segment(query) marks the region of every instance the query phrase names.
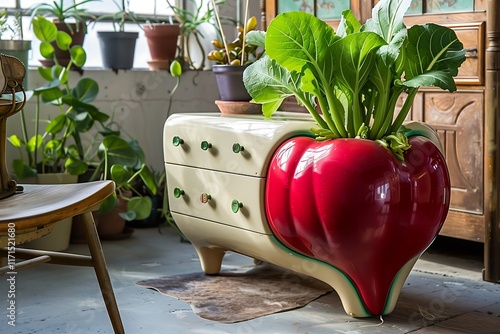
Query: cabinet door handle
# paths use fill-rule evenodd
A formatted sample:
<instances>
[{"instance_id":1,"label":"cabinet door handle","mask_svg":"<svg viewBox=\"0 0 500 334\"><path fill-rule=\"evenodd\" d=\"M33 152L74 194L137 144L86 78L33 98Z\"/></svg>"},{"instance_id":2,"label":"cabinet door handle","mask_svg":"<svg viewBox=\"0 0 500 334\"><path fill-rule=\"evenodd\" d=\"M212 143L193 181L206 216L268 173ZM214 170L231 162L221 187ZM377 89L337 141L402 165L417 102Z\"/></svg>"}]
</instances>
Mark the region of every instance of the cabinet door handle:
<instances>
[{"instance_id":1,"label":"cabinet door handle","mask_svg":"<svg viewBox=\"0 0 500 334\"><path fill-rule=\"evenodd\" d=\"M471 47L473 48L468 48L464 49L466 52L465 56L469 58L478 58L478 48L476 47Z\"/></svg>"}]
</instances>

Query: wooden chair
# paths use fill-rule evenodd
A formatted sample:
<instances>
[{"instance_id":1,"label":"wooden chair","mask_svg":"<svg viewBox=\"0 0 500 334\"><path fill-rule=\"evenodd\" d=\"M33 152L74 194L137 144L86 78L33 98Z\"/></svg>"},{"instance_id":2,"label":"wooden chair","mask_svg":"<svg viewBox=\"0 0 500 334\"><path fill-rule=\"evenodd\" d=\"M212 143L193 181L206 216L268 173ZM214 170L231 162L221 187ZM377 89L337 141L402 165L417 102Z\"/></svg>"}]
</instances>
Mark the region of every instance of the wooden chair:
<instances>
[{"instance_id":1,"label":"wooden chair","mask_svg":"<svg viewBox=\"0 0 500 334\"><path fill-rule=\"evenodd\" d=\"M21 101L17 101L13 93L20 92L24 93L22 84L25 74L25 67L20 61L13 57L0 54L0 178L1 183L0 198L0 248L0 258L7 259L7 265L0 268L0 274L11 274L37 264L45 263L86 266L94 267L103 298L115 333L124 333L124 330L104 258L103 252L91 212L96 210L101 202L114 192L115 186L112 181L102 181L74 184L52 185L18 185L9 176L6 164L6 120L24 106L25 98ZM69 217L76 217L82 221L85 229L91 256L17 248L22 244L39 238L51 232L55 223ZM1 94L10 94L9 98L2 98Z\"/></svg>"}]
</instances>

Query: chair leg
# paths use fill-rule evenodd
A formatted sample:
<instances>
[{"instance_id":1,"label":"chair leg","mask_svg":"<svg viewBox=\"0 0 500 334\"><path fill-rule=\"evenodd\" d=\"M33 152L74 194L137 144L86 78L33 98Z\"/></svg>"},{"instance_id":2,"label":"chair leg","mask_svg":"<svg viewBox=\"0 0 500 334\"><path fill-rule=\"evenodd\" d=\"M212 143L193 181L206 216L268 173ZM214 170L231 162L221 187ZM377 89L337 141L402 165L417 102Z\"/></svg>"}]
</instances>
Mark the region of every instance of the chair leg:
<instances>
[{"instance_id":1,"label":"chair leg","mask_svg":"<svg viewBox=\"0 0 500 334\"><path fill-rule=\"evenodd\" d=\"M116 334L120 334L125 333L114 294L112 287L103 252L94 221L91 212L87 212L82 215L84 225L91 256L94 262L94 267L103 298L114 330Z\"/></svg>"}]
</instances>

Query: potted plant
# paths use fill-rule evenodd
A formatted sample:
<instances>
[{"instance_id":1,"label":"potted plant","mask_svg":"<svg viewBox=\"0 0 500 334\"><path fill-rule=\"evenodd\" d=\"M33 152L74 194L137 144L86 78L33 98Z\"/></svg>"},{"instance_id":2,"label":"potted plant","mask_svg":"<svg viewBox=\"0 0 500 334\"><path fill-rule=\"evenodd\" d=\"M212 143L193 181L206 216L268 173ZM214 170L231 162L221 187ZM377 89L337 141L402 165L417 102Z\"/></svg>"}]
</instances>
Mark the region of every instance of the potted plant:
<instances>
[{"instance_id":1,"label":"potted plant","mask_svg":"<svg viewBox=\"0 0 500 334\"><path fill-rule=\"evenodd\" d=\"M13 160L13 169L16 177L24 182L45 183L74 183L78 181L78 176L84 174L89 167L91 158L87 155L94 150L85 147L82 135L91 130L98 124L102 124L109 117L91 104L98 94L98 83L88 78L82 78L73 85L70 81L69 70L74 64L80 67L84 65L86 58L86 51L80 46L72 44L72 40L70 35L63 31L59 31L56 25L42 16L38 16L32 19L33 28L35 35L40 41L40 53L46 59L51 61L54 65L50 67L39 66L38 72L46 80L45 84L26 92L29 99L35 99L34 132L29 134L27 120L33 117L26 117L26 110L21 110L20 115L22 130L22 137L15 134L8 137L9 142L15 147L19 149L19 158ZM65 250L69 244L72 222L70 218L57 224L52 233L36 241L32 246L52 250ZM69 50L70 58L65 66L61 65L53 46L55 41L63 51ZM60 112L53 118L46 120L40 114L42 104L53 106L55 110Z\"/></svg>"},{"instance_id":2,"label":"potted plant","mask_svg":"<svg viewBox=\"0 0 500 334\"><path fill-rule=\"evenodd\" d=\"M295 96L298 102L305 106L317 124L310 137L298 136L284 142L272 156L267 179L265 199L268 221L276 238L290 250L319 260L339 270L353 287L365 312L353 316L383 315L391 312L395 303L386 302L399 293L391 286L396 276L409 274L400 270L423 253L437 235L447 215L450 195L449 175L436 133L426 125L418 123L403 125L419 86L435 86L452 92L456 90L454 78L465 59L465 52L453 29L430 23L406 28L403 17L410 4L410 0L380 0L373 9L372 16L363 26L350 11L345 11L336 32L324 22L305 12L292 12L279 15L270 23L265 38L266 56L248 67L244 74L244 82L254 102L262 105L264 115L270 118L287 96ZM396 105L401 97L405 101L398 113Z\"/></svg>"},{"instance_id":3,"label":"potted plant","mask_svg":"<svg viewBox=\"0 0 500 334\"><path fill-rule=\"evenodd\" d=\"M17 11L11 21L6 9L0 11L0 53L7 54L19 58L27 67L28 61L28 54L31 47L31 41L27 40L24 40L21 11ZM25 89L28 80L26 75L24 82Z\"/></svg>"},{"instance_id":4,"label":"potted plant","mask_svg":"<svg viewBox=\"0 0 500 334\"><path fill-rule=\"evenodd\" d=\"M170 62L176 58L178 39L181 29L179 24L173 22L172 18L170 18L169 22L163 22L157 19L156 8L157 4L155 0L154 7L154 18L147 21L143 28L148 45L152 60L148 62L150 70L169 70ZM167 0L167 3L170 7L170 4Z\"/></svg>"},{"instance_id":5,"label":"potted plant","mask_svg":"<svg viewBox=\"0 0 500 334\"><path fill-rule=\"evenodd\" d=\"M111 20L114 31L98 31L97 34L99 39L103 64L104 68L111 69L115 71L122 69L132 69L134 61L136 41L138 37L138 32L129 32L125 31L125 23L132 22L136 24L140 27L138 20L134 12L130 11L130 0L121 0L120 4L114 0L113 1L119 10L116 13L99 16L95 21Z\"/></svg>"},{"instance_id":6,"label":"potted plant","mask_svg":"<svg viewBox=\"0 0 500 334\"><path fill-rule=\"evenodd\" d=\"M210 64L206 62L206 48L211 46L211 40L215 38L217 34L217 27L215 21L215 10L210 0L198 1L192 0L187 2L185 8L183 8L173 5L170 0L167 0L167 4L173 11L176 19L180 24L180 40L178 44L178 55L176 59L180 61L184 68L188 68L194 70L198 70L211 69ZM224 4L225 0L217 0L216 5Z\"/></svg>"},{"instance_id":7,"label":"potted plant","mask_svg":"<svg viewBox=\"0 0 500 334\"><path fill-rule=\"evenodd\" d=\"M77 46L82 46L87 32L87 23L95 17L85 9L80 7L82 5L97 0L86 0L77 2L74 0L68 5L69 2L64 0L54 0L50 3L46 2L37 4L32 8L31 20L32 20L38 16L42 16L48 18L52 18L54 23L59 31L63 31L71 37L72 41L70 46L79 45ZM56 57L62 66L66 66L71 58L68 50L61 50L54 41L53 46L56 53ZM52 65L51 61L46 59L42 60L48 66Z\"/></svg>"},{"instance_id":8,"label":"potted plant","mask_svg":"<svg viewBox=\"0 0 500 334\"><path fill-rule=\"evenodd\" d=\"M157 186L152 172L146 164L144 152L135 139L126 139L118 129L111 130L116 124L112 122L108 124L107 133L102 133L103 139L98 149L99 162L93 178L114 180L116 187L115 193L104 201L96 215L99 234L104 238L113 238L124 233L125 221L142 220L147 218L151 214L152 206L152 198L144 194L144 190L153 195L157 194ZM136 182L141 179L141 186Z\"/></svg>"},{"instance_id":9,"label":"potted plant","mask_svg":"<svg viewBox=\"0 0 500 334\"><path fill-rule=\"evenodd\" d=\"M82 78L72 86L70 81L69 70L74 64L79 67L83 66L86 60L86 52L81 46L73 45L70 35L63 31L59 31L56 24L39 15L32 20L33 28L35 35L40 41L40 53L46 60L51 60L54 65L50 67L39 66L38 72L46 80L45 84L26 93L31 98L36 98L33 136L29 136L24 109L20 112L23 134L23 138L13 135L8 138L11 143L20 150L20 158L13 160L14 172L18 178L23 179L37 174L58 173L65 173L75 175L80 175L86 172L91 158L87 157L88 152L82 140L82 134L89 131L99 124L103 127L109 116L99 111L92 103L98 95L99 87L95 80L88 78ZM50 120L44 120L40 118L40 109L42 104L53 105L60 113ZM69 52L70 58L65 67L61 65L53 46L55 40L62 50ZM47 125L42 129L43 124Z\"/></svg>"},{"instance_id":10,"label":"potted plant","mask_svg":"<svg viewBox=\"0 0 500 334\"><path fill-rule=\"evenodd\" d=\"M217 39L211 42L216 49L209 51L207 58L217 63L211 67L215 75L219 89L220 96L222 101L248 101L251 99L243 85L242 76L246 67L260 57L258 53L258 46L249 43L247 39L247 33L255 29L257 24L257 20L254 15L246 21L244 27L237 27L238 35L236 39L229 43L224 34L219 16L217 11L215 11L221 34L221 40Z\"/></svg>"}]
</instances>

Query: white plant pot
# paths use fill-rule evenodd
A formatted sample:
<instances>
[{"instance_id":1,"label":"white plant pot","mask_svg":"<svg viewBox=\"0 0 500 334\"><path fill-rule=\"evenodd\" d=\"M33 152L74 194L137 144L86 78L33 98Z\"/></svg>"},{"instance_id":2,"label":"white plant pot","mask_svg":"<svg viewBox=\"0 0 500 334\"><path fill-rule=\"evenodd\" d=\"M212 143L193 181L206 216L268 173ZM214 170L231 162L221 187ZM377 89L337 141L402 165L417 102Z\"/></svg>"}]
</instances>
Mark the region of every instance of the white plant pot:
<instances>
[{"instance_id":1,"label":"white plant pot","mask_svg":"<svg viewBox=\"0 0 500 334\"><path fill-rule=\"evenodd\" d=\"M41 238L30 242L23 245L23 247L51 251L64 251L69 247L72 224L72 218L67 218L56 223L52 232ZM64 184L77 183L78 178L77 176L64 173L56 173L50 174L38 174L36 177L28 179L24 179L22 183L51 184Z\"/></svg>"}]
</instances>

